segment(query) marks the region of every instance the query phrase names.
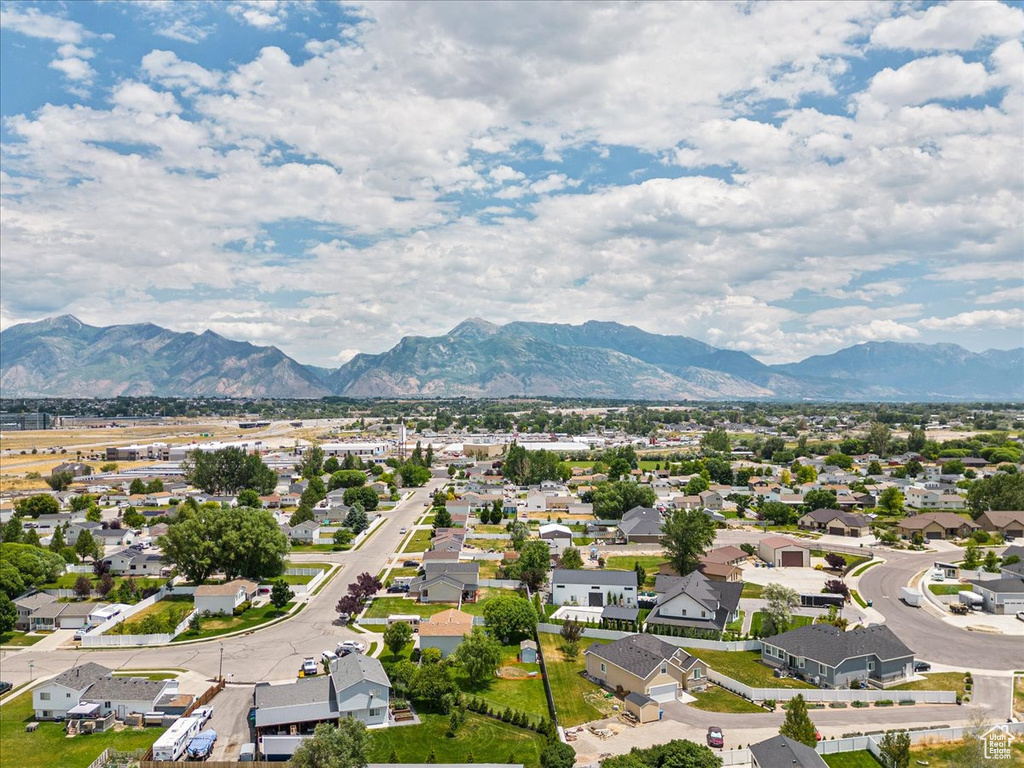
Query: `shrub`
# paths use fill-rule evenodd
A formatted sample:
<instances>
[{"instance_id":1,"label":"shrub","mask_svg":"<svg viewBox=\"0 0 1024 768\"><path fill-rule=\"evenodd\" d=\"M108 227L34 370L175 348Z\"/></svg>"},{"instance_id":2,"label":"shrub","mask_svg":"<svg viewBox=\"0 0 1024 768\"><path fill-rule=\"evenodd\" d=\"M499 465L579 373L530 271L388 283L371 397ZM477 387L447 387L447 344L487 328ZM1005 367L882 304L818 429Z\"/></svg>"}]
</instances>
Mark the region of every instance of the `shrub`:
<instances>
[{"instance_id":1,"label":"shrub","mask_svg":"<svg viewBox=\"0 0 1024 768\"><path fill-rule=\"evenodd\" d=\"M251 601L245 601L236 607L235 607L233 611L233 616L240 616L251 608Z\"/></svg>"},{"instance_id":2,"label":"shrub","mask_svg":"<svg viewBox=\"0 0 1024 768\"><path fill-rule=\"evenodd\" d=\"M875 702L875 707L889 707L893 706L894 700L886 699L884 700L879 700Z\"/></svg>"},{"instance_id":3,"label":"shrub","mask_svg":"<svg viewBox=\"0 0 1024 768\"><path fill-rule=\"evenodd\" d=\"M844 702L833 702L829 704L829 708L838 709L845 709L848 705Z\"/></svg>"},{"instance_id":4,"label":"shrub","mask_svg":"<svg viewBox=\"0 0 1024 768\"><path fill-rule=\"evenodd\" d=\"M855 708L861 708L868 707L870 703L863 701L858 701L852 701L852 706Z\"/></svg>"},{"instance_id":5,"label":"shrub","mask_svg":"<svg viewBox=\"0 0 1024 768\"><path fill-rule=\"evenodd\" d=\"M916 701L912 699L906 700L900 700L898 703L899 706L912 706L916 704Z\"/></svg>"}]
</instances>

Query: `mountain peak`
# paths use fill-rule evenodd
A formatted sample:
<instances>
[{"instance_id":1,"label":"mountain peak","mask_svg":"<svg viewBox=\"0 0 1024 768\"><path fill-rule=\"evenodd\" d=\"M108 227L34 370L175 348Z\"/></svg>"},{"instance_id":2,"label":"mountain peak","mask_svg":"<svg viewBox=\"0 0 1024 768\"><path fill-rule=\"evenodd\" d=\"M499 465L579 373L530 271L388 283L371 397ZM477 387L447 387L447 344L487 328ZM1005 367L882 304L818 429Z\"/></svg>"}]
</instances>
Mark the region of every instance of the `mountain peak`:
<instances>
[{"instance_id":1,"label":"mountain peak","mask_svg":"<svg viewBox=\"0 0 1024 768\"><path fill-rule=\"evenodd\" d=\"M458 338L469 339L480 339L492 336L499 332L500 326L478 317L471 317L463 321L453 328L447 335Z\"/></svg>"},{"instance_id":2,"label":"mountain peak","mask_svg":"<svg viewBox=\"0 0 1024 768\"><path fill-rule=\"evenodd\" d=\"M54 328L80 329L85 325L75 316L71 314L63 314L63 315L52 317L39 321L38 325L43 325Z\"/></svg>"}]
</instances>

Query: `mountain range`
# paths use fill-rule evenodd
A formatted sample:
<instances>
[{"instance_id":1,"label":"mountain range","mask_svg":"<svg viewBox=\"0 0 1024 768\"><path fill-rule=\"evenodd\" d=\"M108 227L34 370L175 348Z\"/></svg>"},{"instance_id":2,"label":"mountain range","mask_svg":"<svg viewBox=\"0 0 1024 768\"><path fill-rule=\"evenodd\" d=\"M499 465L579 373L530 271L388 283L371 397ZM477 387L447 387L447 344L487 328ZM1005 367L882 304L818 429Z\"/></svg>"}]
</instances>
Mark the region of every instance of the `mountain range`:
<instances>
[{"instance_id":1,"label":"mountain range","mask_svg":"<svg viewBox=\"0 0 1024 768\"><path fill-rule=\"evenodd\" d=\"M384 354L359 354L336 370L303 365L276 348L229 340L215 333L178 333L149 323L103 327L90 326L69 315L13 326L0 333L0 389L5 397L219 396L238 397L460 397L553 396L649 400L803 399L848 400L1024 400L1024 348L976 353L954 344L869 342L786 365L766 365L744 352L717 348L693 338L654 334L620 323L591 321L578 325L519 322L498 325L476 318L466 320L441 337L406 336Z\"/></svg>"}]
</instances>

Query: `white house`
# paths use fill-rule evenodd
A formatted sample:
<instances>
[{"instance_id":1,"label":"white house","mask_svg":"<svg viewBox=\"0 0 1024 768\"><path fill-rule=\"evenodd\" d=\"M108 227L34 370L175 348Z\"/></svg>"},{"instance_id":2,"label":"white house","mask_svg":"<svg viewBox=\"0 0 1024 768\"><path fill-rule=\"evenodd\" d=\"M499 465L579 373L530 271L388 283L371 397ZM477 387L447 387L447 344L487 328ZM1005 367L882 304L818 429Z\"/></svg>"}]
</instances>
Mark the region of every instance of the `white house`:
<instances>
[{"instance_id":1,"label":"white house","mask_svg":"<svg viewBox=\"0 0 1024 768\"><path fill-rule=\"evenodd\" d=\"M66 671L38 686L33 691L33 708L37 720L64 719L70 713L84 716L95 714L103 716L113 711L119 719L131 712L142 713L152 711L156 701L172 690L177 690L177 680L152 681L145 678L113 677L110 670L97 664L89 662Z\"/></svg>"},{"instance_id":2,"label":"white house","mask_svg":"<svg viewBox=\"0 0 1024 768\"><path fill-rule=\"evenodd\" d=\"M215 615L219 614L230 615L234 609L246 601L251 599L258 587L257 583L244 579L236 579L224 584L214 585L201 585L197 587L194 596L195 609L201 615Z\"/></svg>"},{"instance_id":3,"label":"white house","mask_svg":"<svg viewBox=\"0 0 1024 768\"><path fill-rule=\"evenodd\" d=\"M601 607L613 603L629 607L635 606L637 597L637 577L635 571L595 570L577 570L553 569L551 580L551 603L555 605L568 605Z\"/></svg>"},{"instance_id":4,"label":"white house","mask_svg":"<svg viewBox=\"0 0 1024 768\"><path fill-rule=\"evenodd\" d=\"M321 525L315 521L305 521L295 526L288 527L288 536L291 541L295 543L310 544L319 544L321 536Z\"/></svg>"}]
</instances>

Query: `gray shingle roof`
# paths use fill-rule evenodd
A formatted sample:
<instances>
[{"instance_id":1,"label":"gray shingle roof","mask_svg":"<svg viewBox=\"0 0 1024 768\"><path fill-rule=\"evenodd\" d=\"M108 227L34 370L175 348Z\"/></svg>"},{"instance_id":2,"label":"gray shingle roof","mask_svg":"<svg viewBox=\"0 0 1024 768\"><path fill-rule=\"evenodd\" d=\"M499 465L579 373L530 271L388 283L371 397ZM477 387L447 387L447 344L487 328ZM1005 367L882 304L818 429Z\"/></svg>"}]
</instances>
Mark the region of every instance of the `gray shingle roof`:
<instances>
[{"instance_id":1,"label":"gray shingle roof","mask_svg":"<svg viewBox=\"0 0 1024 768\"><path fill-rule=\"evenodd\" d=\"M827 765L821 756L812 748L802 743L785 736L778 735L761 742L750 745L749 749L759 768L822 768Z\"/></svg>"},{"instance_id":2,"label":"gray shingle roof","mask_svg":"<svg viewBox=\"0 0 1024 768\"><path fill-rule=\"evenodd\" d=\"M646 508L637 506L624 514L618 526L619 530L626 536L649 536L661 534L662 517L658 510L651 508Z\"/></svg>"},{"instance_id":3,"label":"gray shingle roof","mask_svg":"<svg viewBox=\"0 0 1024 768\"><path fill-rule=\"evenodd\" d=\"M111 673L109 669L89 661L88 663L74 667L54 677L50 682L58 684L77 691L81 691Z\"/></svg>"},{"instance_id":4,"label":"gray shingle roof","mask_svg":"<svg viewBox=\"0 0 1024 768\"><path fill-rule=\"evenodd\" d=\"M625 698L625 700L641 707L651 704L656 703L655 701L647 696L636 692L628 694Z\"/></svg>"},{"instance_id":5,"label":"gray shingle roof","mask_svg":"<svg viewBox=\"0 0 1024 768\"><path fill-rule=\"evenodd\" d=\"M635 571L601 570L579 570L553 569L551 584L581 584L622 587L628 586L637 587L637 579Z\"/></svg>"},{"instance_id":6,"label":"gray shingle roof","mask_svg":"<svg viewBox=\"0 0 1024 768\"><path fill-rule=\"evenodd\" d=\"M155 681L144 678L130 677L109 677L98 680L86 690L83 698L94 701L155 701L167 685L167 681Z\"/></svg>"},{"instance_id":7,"label":"gray shingle roof","mask_svg":"<svg viewBox=\"0 0 1024 768\"><path fill-rule=\"evenodd\" d=\"M885 625L862 627L845 632L833 626L817 624L802 627L765 639L766 643L783 649L791 655L803 657L834 667L846 659L875 655L882 661L914 656L914 652L910 649Z\"/></svg>"},{"instance_id":8,"label":"gray shingle roof","mask_svg":"<svg viewBox=\"0 0 1024 768\"><path fill-rule=\"evenodd\" d=\"M838 519L844 524L849 527L869 527L869 521L862 515L841 510L833 509L816 509L806 514L820 524L825 524L833 520Z\"/></svg>"},{"instance_id":9,"label":"gray shingle roof","mask_svg":"<svg viewBox=\"0 0 1024 768\"><path fill-rule=\"evenodd\" d=\"M634 634L608 644L593 643L584 654L593 654L599 658L628 671L644 679L661 664L672 656L679 648L648 634Z\"/></svg>"},{"instance_id":10,"label":"gray shingle roof","mask_svg":"<svg viewBox=\"0 0 1024 768\"><path fill-rule=\"evenodd\" d=\"M274 685L267 683L258 683L254 690L254 701L257 708L263 707L268 708L304 705L318 703L328 703L330 696L330 678L324 674L311 677L299 678L292 682L286 684Z\"/></svg>"},{"instance_id":11,"label":"gray shingle roof","mask_svg":"<svg viewBox=\"0 0 1024 768\"><path fill-rule=\"evenodd\" d=\"M602 611L601 619L634 621L638 618L639 612L639 608L635 607L629 607L610 605L605 605Z\"/></svg>"},{"instance_id":12,"label":"gray shingle roof","mask_svg":"<svg viewBox=\"0 0 1024 768\"><path fill-rule=\"evenodd\" d=\"M1016 577L1008 577L999 579L985 580L968 580L968 583L972 584L993 592L1002 593L1024 593L1024 578Z\"/></svg>"},{"instance_id":13,"label":"gray shingle roof","mask_svg":"<svg viewBox=\"0 0 1024 768\"><path fill-rule=\"evenodd\" d=\"M334 683L336 693L340 693L354 684L363 680L377 683L391 689L390 681L380 662L375 658L366 656L360 653L351 653L332 661L330 665L330 673Z\"/></svg>"}]
</instances>

